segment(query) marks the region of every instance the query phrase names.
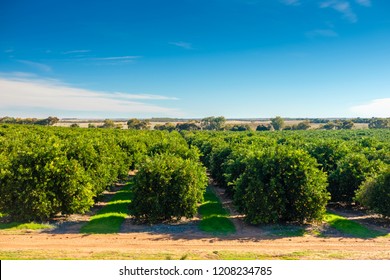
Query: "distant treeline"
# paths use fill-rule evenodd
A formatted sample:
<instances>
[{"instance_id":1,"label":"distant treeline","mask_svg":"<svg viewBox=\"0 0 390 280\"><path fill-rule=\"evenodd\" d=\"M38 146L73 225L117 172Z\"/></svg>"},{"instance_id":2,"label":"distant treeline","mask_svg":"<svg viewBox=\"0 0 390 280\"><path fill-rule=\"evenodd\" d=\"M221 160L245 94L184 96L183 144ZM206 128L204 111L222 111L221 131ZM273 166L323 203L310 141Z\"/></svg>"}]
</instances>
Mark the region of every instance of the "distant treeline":
<instances>
[{"instance_id":1,"label":"distant treeline","mask_svg":"<svg viewBox=\"0 0 390 280\"><path fill-rule=\"evenodd\" d=\"M331 121L339 120L343 120L342 119L338 119L320 118L316 118L312 119L307 119L312 123L327 123ZM358 118L360 117L356 118L348 119L350 120L354 123L371 123L369 122L376 118Z\"/></svg>"},{"instance_id":2,"label":"distant treeline","mask_svg":"<svg viewBox=\"0 0 390 280\"><path fill-rule=\"evenodd\" d=\"M44 119L30 118L17 118L11 117L5 116L7 117L0 118L0 123L7 124L25 124L44 125L53 125L59 121L59 118L55 117L49 117Z\"/></svg>"},{"instance_id":3,"label":"distant treeline","mask_svg":"<svg viewBox=\"0 0 390 280\"><path fill-rule=\"evenodd\" d=\"M279 116L268 119L261 119L262 121L266 120L271 122L267 124L260 124L255 128L247 123L227 124L228 119L222 116L216 117L212 116L201 119L187 119L165 118L138 119L134 118L127 121L127 129L148 130L152 128L156 130L180 131L185 130L212 130L219 131L223 130L238 131L245 131L254 130L258 131L277 130L306 130L311 129L311 124L323 124L315 129L326 130L331 130L352 129L356 123L364 123L368 124L368 128L390 128L390 118L355 118L351 119L343 118L289 118L283 118ZM44 125L50 126L59 122L59 118L55 117L49 117L44 119L30 118L15 118L6 116L0 119L0 123L7 124L21 124ZM87 126L90 128L123 128L122 124L115 123L113 119L105 119L102 125L98 126L92 123ZM300 121L299 123L291 125L285 123L290 120ZM153 127L151 122L165 122L165 124L158 124ZM70 127L79 127L77 120ZM255 118L250 120L254 122ZM240 119L244 122L246 120Z\"/></svg>"}]
</instances>

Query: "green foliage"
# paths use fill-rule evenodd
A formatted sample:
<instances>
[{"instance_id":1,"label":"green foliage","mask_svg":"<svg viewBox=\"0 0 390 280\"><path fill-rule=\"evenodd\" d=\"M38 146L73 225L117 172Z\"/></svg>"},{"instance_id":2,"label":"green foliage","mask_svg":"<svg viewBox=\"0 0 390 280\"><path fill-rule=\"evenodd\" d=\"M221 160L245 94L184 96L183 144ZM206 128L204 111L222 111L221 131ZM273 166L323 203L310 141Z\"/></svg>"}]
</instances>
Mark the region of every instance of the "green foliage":
<instances>
[{"instance_id":1,"label":"green foliage","mask_svg":"<svg viewBox=\"0 0 390 280\"><path fill-rule=\"evenodd\" d=\"M103 128L115 128L115 124L113 120L107 119L105 119L102 126L100 127Z\"/></svg>"},{"instance_id":2,"label":"green foliage","mask_svg":"<svg viewBox=\"0 0 390 280\"><path fill-rule=\"evenodd\" d=\"M233 131L248 131L252 130L250 126L247 124L237 124L235 125L234 125L228 128L228 130ZM224 128L227 130L227 127Z\"/></svg>"},{"instance_id":3,"label":"green foliage","mask_svg":"<svg viewBox=\"0 0 390 280\"><path fill-rule=\"evenodd\" d=\"M150 122L147 120L139 120L134 118L129 120L128 119L127 126L128 124L128 129L142 130L146 130L149 129L150 125Z\"/></svg>"},{"instance_id":4,"label":"green foliage","mask_svg":"<svg viewBox=\"0 0 390 280\"><path fill-rule=\"evenodd\" d=\"M248 160L247 168L237 181L236 190L234 197L235 203L240 211L246 215L246 220L252 224L267 223L274 223L282 221L291 221L302 222L317 220L321 219L325 211L325 207L328 200L328 194L326 191L326 177L324 173L317 169L317 162L303 151L280 146L275 148L268 149L263 152L258 153Z\"/></svg>"},{"instance_id":5,"label":"green foliage","mask_svg":"<svg viewBox=\"0 0 390 280\"><path fill-rule=\"evenodd\" d=\"M368 125L370 129L377 129L390 128L390 118L384 119L386 118L372 118L374 119L370 120L369 125Z\"/></svg>"},{"instance_id":6,"label":"green foliage","mask_svg":"<svg viewBox=\"0 0 390 280\"><path fill-rule=\"evenodd\" d=\"M335 120L333 121L329 121L321 127L322 129L331 130L352 129L354 125L354 122L351 120Z\"/></svg>"},{"instance_id":7,"label":"green foliage","mask_svg":"<svg viewBox=\"0 0 390 280\"><path fill-rule=\"evenodd\" d=\"M225 179L226 179L224 175L224 169L222 166L232 151L231 147L225 143L220 146L216 146L213 150L210 155L210 161L209 170L213 178L218 184L219 186L227 188L227 183Z\"/></svg>"},{"instance_id":8,"label":"green foliage","mask_svg":"<svg viewBox=\"0 0 390 280\"><path fill-rule=\"evenodd\" d=\"M333 171L337 168L337 162L341 159L345 157L351 150L341 141L336 139L327 140L320 139L317 141L313 142L308 145L307 149L310 155L314 157L320 165L324 171L329 173Z\"/></svg>"},{"instance_id":9,"label":"green foliage","mask_svg":"<svg viewBox=\"0 0 390 280\"><path fill-rule=\"evenodd\" d=\"M296 129L297 130L306 130L310 128L311 127L309 121L303 121L305 122L301 122L297 124Z\"/></svg>"},{"instance_id":10,"label":"green foliage","mask_svg":"<svg viewBox=\"0 0 390 280\"><path fill-rule=\"evenodd\" d=\"M34 138L34 142L30 145L20 146L15 152L13 157L8 159L1 167L0 188L0 209L8 214L12 217L21 220L45 220L60 212L64 214L79 213L86 212L93 203L93 186L92 181L78 161L72 159L68 159L62 145L54 138L44 139L38 138Z\"/></svg>"},{"instance_id":11,"label":"green foliage","mask_svg":"<svg viewBox=\"0 0 390 280\"><path fill-rule=\"evenodd\" d=\"M154 129L157 130L162 130L173 131L177 128L176 127L174 124L170 123L165 123L164 125L158 124L154 126Z\"/></svg>"},{"instance_id":12,"label":"green foliage","mask_svg":"<svg viewBox=\"0 0 390 280\"><path fill-rule=\"evenodd\" d=\"M345 120L341 121L341 123L339 127L341 128L339 129L352 129L354 125L353 121L351 120Z\"/></svg>"},{"instance_id":13,"label":"green foliage","mask_svg":"<svg viewBox=\"0 0 390 280\"><path fill-rule=\"evenodd\" d=\"M327 130L331 130L336 129L336 124L333 122L330 121L325 124L321 126L323 127L320 128Z\"/></svg>"},{"instance_id":14,"label":"green foliage","mask_svg":"<svg viewBox=\"0 0 390 280\"><path fill-rule=\"evenodd\" d=\"M271 130L271 125L267 125L261 124L256 127L256 131L267 131Z\"/></svg>"},{"instance_id":15,"label":"green foliage","mask_svg":"<svg viewBox=\"0 0 390 280\"><path fill-rule=\"evenodd\" d=\"M181 131L189 131L200 130L200 128L196 123L192 122L188 122L184 123L178 123L176 126L176 130Z\"/></svg>"},{"instance_id":16,"label":"green foliage","mask_svg":"<svg viewBox=\"0 0 390 280\"><path fill-rule=\"evenodd\" d=\"M223 130L226 120L223 116L218 117L210 116L212 117L203 118L201 121L201 128L204 130Z\"/></svg>"},{"instance_id":17,"label":"green foliage","mask_svg":"<svg viewBox=\"0 0 390 280\"><path fill-rule=\"evenodd\" d=\"M153 156L146 158L144 162L140 165L139 170L135 177L134 192L134 199L131 205L131 212L138 221L151 223L175 219L177 220L183 217L189 218L196 214L198 203L202 202L203 198L203 193L207 184L207 178L205 170L199 163L189 159L183 159L174 155L164 154L157 154Z\"/></svg>"},{"instance_id":18,"label":"green foliage","mask_svg":"<svg viewBox=\"0 0 390 280\"><path fill-rule=\"evenodd\" d=\"M376 213L380 214L386 217L390 217L390 167L387 170L381 173L375 178L371 178L362 184L356 194L356 200Z\"/></svg>"},{"instance_id":19,"label":"green foliage","mask_svg":"<svg viewBox=\"0 0 390 280\"><path fill-rule=\"evenodd\" d=\"M284 126L284 119L279 116L275 116L277 117L271 119L271 124L275 131L276 130L282 130Z\"/></svg>"},{"instance_id":20,"label":"green foliage","mask_svg":"<svg viewBox=\"0 0 390 280\"><path fill-rule=\"evenodd\" d=\"M59 119L56 117L51 117L51 116L45 119L27 118L24 119L20 118L16 118L5 116L7 117L4 117L0 118L0 123L13 124L25 124L48 125L53 125L58 122L59 122Z\"/></svg>"},{"instance_id":21,"label":"green foliage","mask_svg":"<svg viewBox=\"0 0 390 280\"><path fill-rule=\"evenodd\" d=\"M74 129L59 127L49 127L14 125L0 126L0 212L10 215L13 219L24 220L46 220L57 214L63 214L82 213L88 210L93 203L95 198L116 181L126 179L128 175L129 169L133 169L149 154L169 152L179 157L188 158L198 162L199 155L197 149L190 149L180 134L157 131L99 130Z\"/></svg>"},{"instance_id":22,"label":"green foliage","mask_svg":"<svg viewBox=\"0 0 390 280\"><path fill-rule=\"evenodd\" d=\"M329 178L329 187L328 189L331 194L331 201L352 202L356 191L359 187L368 177L373 176L383 167L383 163L379 161L369 161L364 155L355 153L348 154L337 162L337 167L334 171L330 173Z\"/></svg>"}]
</instances>

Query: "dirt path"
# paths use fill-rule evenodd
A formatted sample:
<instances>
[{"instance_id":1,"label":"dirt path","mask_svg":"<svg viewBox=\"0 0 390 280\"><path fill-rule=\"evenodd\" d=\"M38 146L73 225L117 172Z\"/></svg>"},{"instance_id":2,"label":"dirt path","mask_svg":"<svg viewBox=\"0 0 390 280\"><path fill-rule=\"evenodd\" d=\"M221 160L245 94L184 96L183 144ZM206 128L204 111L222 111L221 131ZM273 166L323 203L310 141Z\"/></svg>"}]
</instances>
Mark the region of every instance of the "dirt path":
<instances>
[{"instance_id":1,"label":"dirt path","mask_svg":"<svg viewBox=\"0 0 390 280\"><path fill-rule=\"evenodd\" d=\"M126 253L135 256L149 255L165 253L176 255L186 254L209 255L216 251L228 251L241 254L248 252L274 257L292 254L301 254L302 258L317 259L341 258L345 259L390 259L390 238L379 238L371 240L335 238L300 237L273 239L262 239L198 238L175 237L165 234L137 233L98 235L64 234L31 233L29 234L0 234L0 252L39 251L38 258L43 258L44 251L48 254L52 251L61 252L62 256L74 258L83 258L93 254L114 251L120 254Z\"/></svg>"},{"instance_id":2,"label":"dirt path","mask_svg":"<svg viewBox=\"0 0 390 280\"><path fill-rule=\"evenodd\" d=\"M126 219L119 234L101 234L93 235L79 234L79 229L89 219L87 215L74 216L71 220L61 221L54 230L43 232L18 232L0 231L0 255L4 258L60 259L68 258L75 259L163 259L167 257L178 258L189 255L198 259L229 258L229 253L236 257L240 255L249 258L281 259L286 258L309 259L390 259L390 238L361 239L348 237L330 232L325 238L311 235L296 237L280 237L270 234L265 227L257 227L248 225L243 222L242 217L235 212L230 200L224 194L222 189L214 187L214 190L221 199L222 203L230 212L233 221L237 229L237 233L226 236L215 236L202 232L198 228L198 220L195 219L174 225L163 224L150 226L146 225L135 225L131 219ZM344 212L344 216L372 225L372 221L381 222L376 217L365 217L364 213L350 212ZM386 219L383 223L373 223L376 228L388 231L389 227ZM221 253L222 251L225 255L216 255ZM95 210L105 204L101 204Z\"/></svg>"}]
</instances>

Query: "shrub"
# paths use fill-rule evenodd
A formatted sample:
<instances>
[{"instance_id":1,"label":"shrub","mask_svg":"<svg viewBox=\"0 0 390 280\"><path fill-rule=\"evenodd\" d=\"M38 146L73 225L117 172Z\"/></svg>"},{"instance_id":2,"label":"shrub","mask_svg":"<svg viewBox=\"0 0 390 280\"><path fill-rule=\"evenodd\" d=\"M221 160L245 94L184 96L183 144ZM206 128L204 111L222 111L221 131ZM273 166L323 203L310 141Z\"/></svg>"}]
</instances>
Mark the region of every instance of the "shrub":
<instances>
[{"instance_id":1,"label":"shrub","mask_svg":"<svg viewBox=\"0 0 390 280\"><path fill-rule=\"evenodd\" d=\"M387 170L379 175L375 178L371 178L361 185L359 189L356 193L356 200L364 206L372 210L377 213L382 215L386 217L390 217L390 167Z\"/></svg>"},{"instance_id":2,"label":"shrub","mask_svg":"<svg viewBox=\"0 0 390 280\"><path fill-rule=\"evenodd\" d=\"M341 159L337 163L337 167L329 176L329 187L328 189L331 194L331 200L339 202L352 202L356 191L359 187L367 178L372 176L376 174L383 164L381 161L369 161L364 155L355 153L351 153Z\"/></svg>"},{"instance_id":3,"label":"shrub","mask_svg":"<svg viewBox=\"0 0 390 280\"><path fill-rule=\"evenodd\" d=\"M244 173L238 178L234 198L235 203L240 211L246 215L246 220L251 224L284 222L307 222L320 219L324 213L329 196L326 190L326 175L318 169L316 160L303 151L281 146L274 148L269 148L255 155L248 160L247 167Z\"/></svg>"},{"instance_id":4,"label":"shrub","mask_svg":"<svg viewBox=\"0 0 390 280\"><path fill-rule=\"evenodd\" d=\"M197 206L203 199L203 195L207 182L206 170L197 162L172 155L166 154L157 154L148 158L140 165L139 170L135 177L134 188L134 198L130 206L131 212L138 221L153 223L159 221L163 221L177 219L184 217L190 218L197 213Z\"/></svg>"},{"instance_id":5,"label":"shrub","mask_svg":"<svg viewBox=\"0 0 390 280\"><path fill-rule=\"evenodd\" d=\"M62 149L60 143L50 140L36 145L34 151L29 147L22 148L2 165L0 167L0 211L8 214L12 217L19 220L45 220L60 212L64 214L79 213L87 211L93 205L93 187L90 178L86 173L83 167L75 160L68 159Z\"/></svg>"},{"instance_id":6,"label":"shrub","mask_svg":"<svg viewBox=\"0 0 390 280\"><path fill-rule=\"evenodd\" d=\"M213 178L219 186L225 188L227 187L227 183L225 179L223 165L232 151L232 148L226 144L224 145L216 146L212 151L210 157L210 163L209 170Z\"/></svg>"}]
</instances>

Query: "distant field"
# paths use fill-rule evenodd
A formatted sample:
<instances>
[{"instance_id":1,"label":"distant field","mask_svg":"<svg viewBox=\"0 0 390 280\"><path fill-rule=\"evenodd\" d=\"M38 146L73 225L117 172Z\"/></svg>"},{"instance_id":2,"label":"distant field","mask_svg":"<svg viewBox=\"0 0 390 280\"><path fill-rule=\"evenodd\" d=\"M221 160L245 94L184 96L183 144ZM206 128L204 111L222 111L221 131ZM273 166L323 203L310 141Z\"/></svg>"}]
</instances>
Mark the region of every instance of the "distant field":
<instances>
[{"instance_id":1,"label":"distant field","mask_svg":"<svg viewBox=\"0 0 390 280\"><path fill-rule=\"evenodd\" d=\"M79 119L76 120L62 120L54 125L55 126L64 127L68 127L75 123L79 125L79 126L83 128L87 128L89 124L92 124L98 126L104 125L102 121L91 120ZM242 120L244 121L234 120L227 120L226 123L227 125L232 124L248 124L254 131L258 125L263 124L270 124L270 121L250 121ZM354 123L354 129L364 129L368 128L368 124L364 123ZM301 120L285 120L285 125L290 126L295 125L303 121ZM114 124L121 124L123 129L127 129L127 121L118 121ZM311 129L315 129L319 128L322 124L316 123L310 123ZM151 122L151 128L153 128L157 125L161 125L167 122ZM181 122L171 122L175 125Z\"/></svg>"}]
</instances>

